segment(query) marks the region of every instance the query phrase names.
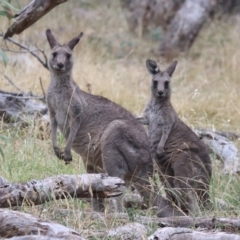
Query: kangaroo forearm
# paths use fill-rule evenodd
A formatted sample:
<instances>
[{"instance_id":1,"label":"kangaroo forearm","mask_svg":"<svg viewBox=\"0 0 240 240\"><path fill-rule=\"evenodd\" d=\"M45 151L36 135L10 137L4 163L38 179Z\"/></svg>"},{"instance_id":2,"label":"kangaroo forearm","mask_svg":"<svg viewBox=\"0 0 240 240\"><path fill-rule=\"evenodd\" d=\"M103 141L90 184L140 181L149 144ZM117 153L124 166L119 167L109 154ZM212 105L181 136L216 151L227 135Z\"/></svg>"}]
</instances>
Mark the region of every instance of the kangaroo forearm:
<instances>
[{"instance_id":1,"label":"kangaroo forearm","mask_svg":"<svg viewBox=\"0 0 240 240\"><path fill-rule=\"evenodd\" d=\"M159 143L160 146L164 147L170 133L172 128L172 125L168 126L163 127L162 134L162 136Z\"/></svg>"},{"instance_id":2,"label":"kangaroo forearm","mask_svg":"<svg viewBox=\"0 0 240 240\"><path fill-rule=\"evenodd\" d=\"M140 123L144 125L149 125L149 120L145 117L139 117L135 119Z\"/></svg>"},{"instance_id":3,"label":"kangaroo forearm","mask_svg":"<svg viewBox=\"0 0 240 240\"><path fill-rule=\"evenodd\" d=\"M57 124L55 120L51 120L51 131L52 141L53 147L57 147Z\"/></svg>"},{"instance_id":4,"label":"kangaroo forearm","mask_svg":"<svg viewBox=\"0 0 240 240\"><path fill-rule=\"evenodd\" d=\"M164 147L167 139L168 137L168 135L162 135L162 136L159 142L158 146Z\"/></svg>"},{"instance_id":5,"label":"kangaroo forearm","mask_svg":"<svg viewBox=\"0 0 240 240\"><path fill-rule=\"evenodd\" d=\"M70 132L68 137L65 149L65 151L70 151L72 147L72 145L77 133L80 126L80 123L81 122L72 124L71 129L70 127Z\"/></svg>"}]
</instances>

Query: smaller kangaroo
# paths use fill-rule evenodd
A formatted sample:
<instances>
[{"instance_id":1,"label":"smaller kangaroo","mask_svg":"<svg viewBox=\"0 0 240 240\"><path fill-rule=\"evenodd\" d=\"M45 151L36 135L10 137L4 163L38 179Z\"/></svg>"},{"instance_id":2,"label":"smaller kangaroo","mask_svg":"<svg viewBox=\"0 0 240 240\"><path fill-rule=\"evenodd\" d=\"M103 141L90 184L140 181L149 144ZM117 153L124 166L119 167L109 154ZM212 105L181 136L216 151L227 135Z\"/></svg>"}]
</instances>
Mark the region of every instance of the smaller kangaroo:
<instances>
[{"instance_id":1,"label":"smaller kangaroo","mask_svg":"<svg viewBox=\"0 0 240 240\"><path fill-rule=\"evenodd\" d=\"M160 172L160 178L165 187L166 192L168 199L180 207L182 211L188 214L195 214L200 212L200 204L207 207L210 202L209 191L209 184L212 172L211 167L211 162L208 151L206 146L190 128L180 120L172 105L170 100L171 94L171 77L177 65L177 61L175 61L164 71L161 72L155 61L147 60L146 65L148 72L152 75L151 98L145 109L141 118L137 118L140 123L148 126L148 132L152 154L158 165Z\"/></svg>"},{"instance_id":2,"label":"smaller kangaroo","mask_svg":"<svg viewBox=\"0 0 240 240\"><path fill-rule=\"evenodd\" d=\"M124 180L127 186L131 181L143 197L148 205L150 201L150 184L149 180L153 171L153 167L148 138L144 128L135 118L131 113L117 104L103 97L89 94L81 90L72 78L73 58L71 53L84 33L81 33L64 45L59 44L50 30L46 30L46 35L52 51L49 60L49 67L51 74L51 79L47 93L47 101L50 117L53 146L56 156L68 163L72 161L71 148L81 156L88 173L106 173L110 176L118 177ZM162 214L166 215L173 210L168 207L166 201L159 196L154 200L156 205L161 209ZM59 127L64 136L67 141L63 153L57 144L57 127ZM93 207L95 211L104 211L103 199L93 200ZM123 206L118 202L118 210L122 211Z\"/></svg>"}]
</instances>

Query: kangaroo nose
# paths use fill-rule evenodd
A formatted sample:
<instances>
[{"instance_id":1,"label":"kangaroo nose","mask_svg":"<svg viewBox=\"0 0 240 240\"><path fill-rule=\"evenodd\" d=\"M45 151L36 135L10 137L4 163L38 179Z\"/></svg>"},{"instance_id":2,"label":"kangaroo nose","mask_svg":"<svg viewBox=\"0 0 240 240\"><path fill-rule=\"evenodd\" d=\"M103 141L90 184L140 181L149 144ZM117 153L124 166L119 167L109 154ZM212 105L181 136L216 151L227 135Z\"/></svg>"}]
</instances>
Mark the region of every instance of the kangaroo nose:
<instances>
[{"instance_id":1,"label":"kangaroo nose","mask_svg":"<svg viewBox=\"0 0 240 240\"><path fill-rule=\"evenodd\" d=\"M163 91L158 91L158 95L162 96L163 95Z\"/></svg>"},{"instance_id":2,"label":"kangaroo nose","mask_svg":"<svg viewBox=\"0 0 240 240\"><path fill-rule=\"evenodd\" d=\"M62 63L58 63L57 65L61 70L64 66L64 64Z\"/></svg>"}]
</instances>

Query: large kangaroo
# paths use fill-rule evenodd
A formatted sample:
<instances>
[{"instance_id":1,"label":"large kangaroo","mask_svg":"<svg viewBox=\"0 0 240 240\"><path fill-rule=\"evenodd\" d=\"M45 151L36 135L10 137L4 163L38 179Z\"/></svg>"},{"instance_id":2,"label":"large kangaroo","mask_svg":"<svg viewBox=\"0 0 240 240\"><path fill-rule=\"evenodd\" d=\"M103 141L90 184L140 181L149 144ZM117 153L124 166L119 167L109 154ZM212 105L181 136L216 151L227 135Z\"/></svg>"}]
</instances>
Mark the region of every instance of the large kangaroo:
<instances>
[{"instance_id":1,"label":"large kangaroo","mask_svg":"<svg viewBox=\"0 0 240 240\"><path fill-rule=\"evenodd\" d=\"M68 163L72 161L71 148L81 155L88 173L100 173L104 172L111 176L119 177L124 180L127 186L132 181L139 192L143 197L148 205L150 198L150 186L149 177L151 177L153 170L151 154L147 135L143 127L127 110L105 98L89 94L81 90L72 79L72 70L73 66L72 51L84 33L81 33L66 44L60 45L56 40L50 30L46 30L46 35L52 51L49 61L49 67L51 74L51 81L47 93L47 102L49 110L51 123L53 148L57 157ZM167 216L175 211L170 208L165 200L159 196L154 199L154 205L158 205L160 209L164 209L161 212ZM57 127L59 127L64 136L67 140L66 147L62 153L57 144ZM101 200L97 201L93 201L94 210L99 211L104 210L104 206ZM122 211L121 207L118 208Z\"/></svg>"},{"instance_id":2,"label":"large kangaroo","mask_svg":"<svg viewBox=\"0 0 240 240\"><path fill-rule=\"evenodd\" d=\"M173 62L165 71L160 71L155 61L147 60L145 65L152 76L152 82L151 89L152 95L150 100L145 109L141 118L137 118L139 122L148 126L148 131L150 142L151 152L157 163L160 171L160 177L165 187L168 198L182 209L186 214L194 214L199 213L199 204L206 206L210 202L209 193L209 183L211 176L211 162L208 151L205 145L191 129L179 119L170 101L171 93L171 78L178 61Z\"/></svg>"}]
</instances>

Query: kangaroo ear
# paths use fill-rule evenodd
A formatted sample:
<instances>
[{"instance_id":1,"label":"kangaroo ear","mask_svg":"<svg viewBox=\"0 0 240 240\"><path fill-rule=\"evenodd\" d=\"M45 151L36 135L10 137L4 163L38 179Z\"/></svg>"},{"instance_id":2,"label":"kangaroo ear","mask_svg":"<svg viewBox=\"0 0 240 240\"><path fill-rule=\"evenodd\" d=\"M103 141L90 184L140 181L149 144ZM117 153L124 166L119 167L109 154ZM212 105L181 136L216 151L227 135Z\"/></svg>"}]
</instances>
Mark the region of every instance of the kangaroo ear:
<instances>
[{"instance_id":1,"label":"kangaroo ear","mask_svg":"<svg viewBox=\"0 0 240 240\"><path fill-rule=\"evenodd\" d=\"M46 36L51 48L51 50L54 46L58 45L58 43L52 33L50 29L47 29L46 32Z\"/></svg>"},{"instance_id":2,"label":"kangaroo ear","mask_svg":"<svg viewBox=\"0 0 240 240\"><path fill-rule=\"evenodd\" d=\"M78 36L69 41L67 44L72 51L77 44L83 35L83 32L81 32Z\"/></svg>"},{"instance_id":3,"label":"kangaroo ear","mask_svg":"<svg viewBox=\"0 0 240 240\"><path fill-rule=\"evenodd\" d=\"M148 71L151 75L154 75L158 73L159 71L160 73L160 70L155 61L151 60L147 60L146 62L146 66Z\"/></svg>"},{"instance_id":4,"label":"kangaroo ear","mask_svg":"<svg viewBox=\"0 0 240 240\"><path fill-rule=\"evenodd\" d=\"M178 63L178 62L176 59L166 70L166 71L169 75L171 77L174 72L176 67Z\"/></svg>"}]
</instances>

